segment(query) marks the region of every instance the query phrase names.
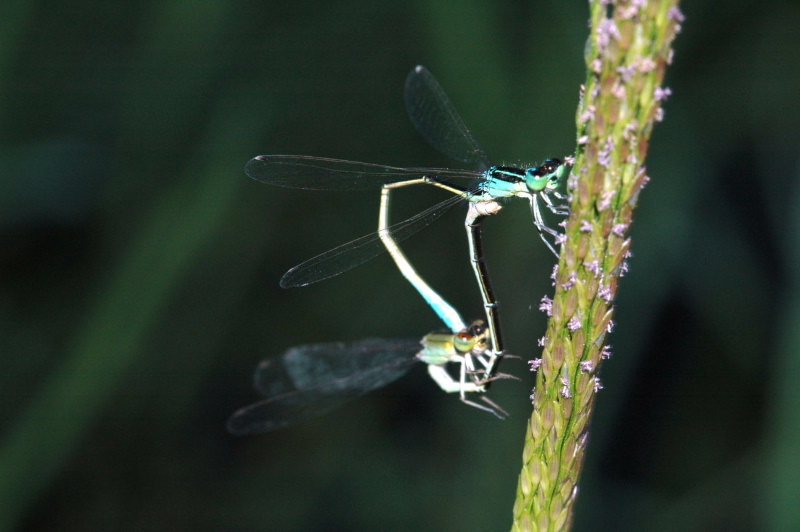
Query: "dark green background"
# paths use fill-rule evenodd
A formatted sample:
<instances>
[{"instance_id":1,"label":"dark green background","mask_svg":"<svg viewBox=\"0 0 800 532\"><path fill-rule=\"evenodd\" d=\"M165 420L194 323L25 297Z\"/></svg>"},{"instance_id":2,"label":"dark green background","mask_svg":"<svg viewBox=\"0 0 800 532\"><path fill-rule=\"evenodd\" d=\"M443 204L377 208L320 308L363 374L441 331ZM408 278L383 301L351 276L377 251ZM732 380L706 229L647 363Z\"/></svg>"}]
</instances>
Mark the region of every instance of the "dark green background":
<instances>
[{"instance_id":1,"label":"dark green background","mask_svg":"<svg viewBox=\"0 0 800 532\"><path fill-rule=\"evenodd\" d=\"M495 162L532 164L571 153L588 15L585 2L378 2L370 1L68 2L5 1L0 46L0 328L0 531L175 530L211 531L508 530L532 382L524 360L537 356L535 341L545 330L538 299L552 291L548 278L554 259L537 238L524 202L509 202L503 214L485 224L487 255L502 308L508 349L523 358L503 366L524 380L498 384L492 396L513 414L503 423L439 392L420 366L411 376L314 422L260 437L232 438L223 429L230 412L256 399L249 378L258 361L297 344L369 337L415 337L442 326L384 257L318 286L282 291L277 280L290 266L375 228L377 193L329 194L272 188L246 178L243 164L257 153L312 154L403 166L452 165L416 136L402 104L402 80L416 63L430 67ZM666 82L673 92L653 137L647 164L652 181L641 196L629 275L621 283L613 357L603 368L603 382L579 500L576 530L737 531L797 530L800 525L800 397L795 382L800 374L798 143L800 80L799 2L685 1L686 20ZM458 209L404 246L423 274L470 319L481 311L468 264ZM435 190L398 194L397 219L443 198Z\"/></svg>"}]
</instances>

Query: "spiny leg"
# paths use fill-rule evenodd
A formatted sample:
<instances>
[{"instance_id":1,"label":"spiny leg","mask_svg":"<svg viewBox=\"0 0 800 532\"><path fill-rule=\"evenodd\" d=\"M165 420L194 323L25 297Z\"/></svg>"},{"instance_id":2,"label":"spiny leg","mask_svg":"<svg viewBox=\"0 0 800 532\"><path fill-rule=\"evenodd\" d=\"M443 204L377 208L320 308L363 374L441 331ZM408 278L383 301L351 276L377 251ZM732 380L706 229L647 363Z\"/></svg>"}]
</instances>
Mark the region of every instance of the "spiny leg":
<instances>
[{"instance_id":1,"label":"spiny leg","mask_svg":"<svg viewBox=\"0 0 800 532\"><path fill-rule=\"evenodd\" d=\"M485 395L481 395L480 399L489 405L489 407L483 407L479 405L471 405L473 406L477 406L482 409L490 412L500 419L505 419L510 415L505 410L496 403L490 399Z\"/></svg>"},{"instance_id":2,"label":"spiny leg","mask_svg":"<svg viewBox=\"0 0 800 532\"><path fill-rule=\"evenodd\" d=\"M475 366L471 362L472 357L469 353L461 357L460 380L461 387L459 395L461 402L465 404L491 413L502 420L509 415L501 407L485 396L486 385L492 378L483 379L479 382L467 383L466 378L467 372L466 370L467 366ZM480 400L488 404L488 406L477 403L467 398L465 394L466 391L472 391L473 386L477 388ZM494 359L498 361L499 357Z\"/></svg>"},{"instance_id":3,"label":"spiny leg","mask_svg":"<svg viewBox=\"0 0 800 532\"><path fill-rule=\"evenodd\" d=\"M550 192L549 194L544 192L540 192L539 195L545 203L549 210L553 213L557 215L569 215L569 206L564 204L560 205L555 205L550 197L551 194L558 198L562 200L567 199L556 192Z\"/></svg>"},{"instance_id":4,"label":"spiny leg","mask_svg":"<svg viewBox=\"0 0 800 532\"><path fill-rule=\"evenodd\" d=\"M484 385L473 382L467 382L466 377L466 373L463 367L463 360L458 361L452 361L461 365L460 372L460 380L456 381L447 371L444 365L438 364L428 364L428 372L430 376L442 390L448 393L454 393L458 392L463 401L465 398L465 393L483 393L485 389Z\"/></svg>"},{"instance_id":5,"label":"spiny leg","mask_svg":"<svg viewBox=\"0 0 800 532\"><path fill-rule=\"evenodd\" d=\"M542 217L538 201L538 195L535 195L530 198L531 208L534 219L534 224L537 229L540 237L554 255L558 258L558 253L554 247L545 236L545 232L556 238L561 235L557 232L545 224Z\"/></svg>"},{"instance_id":6,"label":"spiny leg","mask_svg":"<svg viewBox=\"0 0 800 532\"><path fill-rule=\"evenodd\" d=\"M503 409L484 396L486 389L486 380L469 382L468 377L468 367L475 366L471 360L472 354L454 355L447 361L443 363L428 363L428 374L439 386L444 391L450 393L458 393L462 403L489 412L502 419L505 413ZM459 364L459 379L455 381L446 368L447 363ZM466 393L477 393L482 401L490 405L490 407L473 401L467 397Z\"/></svg>"}]
</instances>

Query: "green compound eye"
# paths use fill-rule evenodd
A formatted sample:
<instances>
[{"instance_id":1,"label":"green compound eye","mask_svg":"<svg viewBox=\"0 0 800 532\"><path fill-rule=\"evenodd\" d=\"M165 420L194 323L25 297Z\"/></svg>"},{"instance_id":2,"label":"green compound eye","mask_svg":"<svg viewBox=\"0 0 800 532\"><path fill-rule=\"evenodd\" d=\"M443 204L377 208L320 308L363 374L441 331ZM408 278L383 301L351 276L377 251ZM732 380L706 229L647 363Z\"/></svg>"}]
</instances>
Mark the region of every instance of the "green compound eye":
<instances>
[{"instance_id":1,"label":"green compound eye","mask_svg":"<svg viewBox=\"0 0 800 532\"><path fill-rule=\"evenodd\" d=\"M462 353L467 353L471 351L475 346L477 341L476 337L468 332L462 331L454 336L454 347L457 352Z\"/></svg>"},{"instance_id":2,"label":"green compound eye","mask_svg":"<svg viewBox=\"0 0 800 532\"><path fill-rule=\"evenodd\" d=\"M532 192L540 192L546 189L551 189L556 188L562 177L566 168L560 159L554 158L546 160L541 166L530 168L525 171L525 179L528 189Z\"/></svg>"}]
</instances>

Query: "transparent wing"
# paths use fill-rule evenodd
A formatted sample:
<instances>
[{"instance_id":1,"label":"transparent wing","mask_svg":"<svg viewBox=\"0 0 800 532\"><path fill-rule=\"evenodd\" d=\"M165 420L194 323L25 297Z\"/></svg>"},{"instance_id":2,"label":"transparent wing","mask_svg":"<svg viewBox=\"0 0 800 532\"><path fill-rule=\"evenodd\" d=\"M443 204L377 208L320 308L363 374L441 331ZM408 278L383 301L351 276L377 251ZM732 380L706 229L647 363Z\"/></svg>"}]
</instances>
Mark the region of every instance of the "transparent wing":
<instances>
[{"instance_id":1,"label":"transparent wing","mask_svg":"<svg viewBox=\"0 0 800 532\"><path fill-rule=\"evenodd\" d=\"M280 286L285 288L305 286L333 277L349 270L383 253L386 249L381 239L381 230L344 244L306 261L290 269L281 279ZM455 195L412 217L384 229L398 243L423 229L439 218L454 205L465 200L465 196Z\"/></svg>"},{"instance_id":2,"label":"transparent wing","mask_svg":"<svg viewBox=\"0 0 800 532\"><path fill-rule=\"evenodd\" d=\"M266 399L241 409L234 413L226 425L231 433L241 435L278 429L329 412L350 400L387 385L405 374L417 360L414 355L421 349L419 340L368 339L348 344L342 343L315 344L293 347L279 357L261 362L254 375L254 386Z\"/></svg>"},{"instance_id":3,"label":"transparent wing","mask_svg":"<svg viewBox=\"0 0 800 532\"><path fill-rule=\"evenodd\" d=\"M250 160L245 167L246 174L253 179L268 184L290 188L317 190L345 190L380 189L384 184L408 180L425 176L443 179L460 178L476 179L481 177L481 173L474 171L425 168L403 168L360 162L309 156L283 155L260 155Z\"/></svg>"},{"instance_id":4,"label":"transparent wing","mask_svg":"<svg viewBox=\"0 0 800 532\"><path fill-rule=\"evenodd\" d=\"M424 66L417 66L409 74L405 83L405 104L411 120L418 132L433 146L441 152L456 160L480 164L482 168L489 167L482 147L466 126L453 105L438 82Z\"/></svg>"}]
</instances>

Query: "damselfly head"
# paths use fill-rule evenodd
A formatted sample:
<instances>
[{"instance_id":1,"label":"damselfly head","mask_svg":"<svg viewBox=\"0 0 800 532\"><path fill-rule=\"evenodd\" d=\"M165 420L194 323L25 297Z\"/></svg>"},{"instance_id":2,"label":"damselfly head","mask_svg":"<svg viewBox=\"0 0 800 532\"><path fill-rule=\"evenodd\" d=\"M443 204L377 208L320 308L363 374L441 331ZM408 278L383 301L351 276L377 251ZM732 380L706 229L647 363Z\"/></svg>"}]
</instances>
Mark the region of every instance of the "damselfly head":
<instances>
[{"instance_id":1,"label":"damselfly head","mask_svg":"<svg viewBox=\"0 0 800 532\"><path fill-rule=\"evenodd\" d=\"M486 349L487 333L487 328L485 324L482 320L476 320L470 326L455 334L453 344L456 351L460 353L468 353L477 350L481 351Z\"/></svg>"},{"instance_id":2,"label":"damselfly head","mask_svg":"<svg viewBox=\"0 0 800 532\"><path fill-rule=\"evenodd\" d=\"M560 159L552 158L547 160L538 167L528 168L525 172L525 181L529 191L534 193L557 188L562 177L565 175L566 167Z\"/></svg>"}]
</instances>

